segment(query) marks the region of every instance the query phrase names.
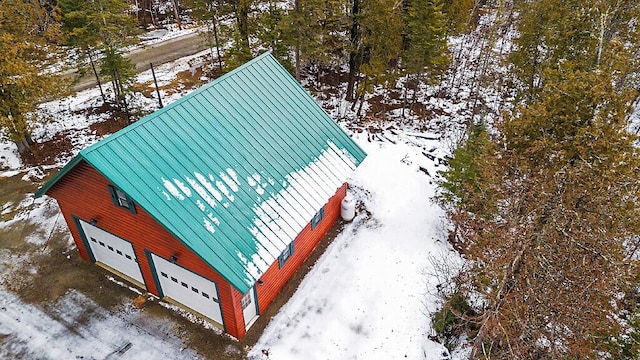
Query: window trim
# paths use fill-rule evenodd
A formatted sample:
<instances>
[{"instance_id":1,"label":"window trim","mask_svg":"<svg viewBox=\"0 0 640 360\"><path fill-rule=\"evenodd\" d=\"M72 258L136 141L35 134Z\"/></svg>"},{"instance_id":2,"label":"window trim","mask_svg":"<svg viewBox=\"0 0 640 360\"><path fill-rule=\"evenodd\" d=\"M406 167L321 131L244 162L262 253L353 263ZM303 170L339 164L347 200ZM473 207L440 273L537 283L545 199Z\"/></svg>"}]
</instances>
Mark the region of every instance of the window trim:
<instances>
[{"instance_id":1,"label":"window trim","mask_svg":"<svg viewBox=\"0 0 640 360\"><path fill-rule=\"evenodd\" d=\"M114 204L115 205L132 213L136 215L136 207L134 201L125 193L121 190L111 185L107 185ZM126 201L126 206L121 203L121 199Z\"/></svg>"},{"instance_id":2,"label":"window trim","mask_svg":"<svg viewBox=\"0 0 640 360\"><path fill-rule=\"evenodd\" d=\"M278 257L279 267L280 268L282 268L285 264L288 259L293 255L295 249L294 246L294 241L292 241L282 252Z\"/></svg>"},{"instance_id":3,"label":"window trim","mask_svg":"<svg viewBox=\"0 0 640 360\"><path fill-rule=\"evenodd\" d=\"M323 220L324 216L324 205L313 217L311 221L311 229L314 230L320 223Z\"/></svg>"}]
</instances>

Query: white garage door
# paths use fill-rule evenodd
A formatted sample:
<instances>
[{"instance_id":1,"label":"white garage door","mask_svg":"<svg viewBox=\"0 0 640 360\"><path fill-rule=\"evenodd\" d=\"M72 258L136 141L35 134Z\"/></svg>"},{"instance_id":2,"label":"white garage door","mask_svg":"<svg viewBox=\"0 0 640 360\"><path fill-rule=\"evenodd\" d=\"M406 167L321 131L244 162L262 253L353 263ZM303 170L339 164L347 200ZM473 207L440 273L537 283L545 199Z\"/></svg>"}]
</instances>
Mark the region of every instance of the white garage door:
<instances>
[{"instance_id":1,"label":"white garage door","mask_svg":"<svg viewBox=\"0 0 640 360\"><path fill-rule=\"evenodd\" d=\"M137 261L133 247L130 242L116 236L84 221L79 220L81 227L95 260L102 263L144 285L144 280Z\"/></svg>"},{"instance_id":2,"label":"white garage door","mask_svg":"<svg viewBox=\"0 0 640 360\"><path fill-rule=\"evenodd\" d=\"M203 277L170 262L152 253L152 260L157 274L163 295L172 299L222 325L222 318L218 295L215 283Z\"/></svg>"}]
</instances>

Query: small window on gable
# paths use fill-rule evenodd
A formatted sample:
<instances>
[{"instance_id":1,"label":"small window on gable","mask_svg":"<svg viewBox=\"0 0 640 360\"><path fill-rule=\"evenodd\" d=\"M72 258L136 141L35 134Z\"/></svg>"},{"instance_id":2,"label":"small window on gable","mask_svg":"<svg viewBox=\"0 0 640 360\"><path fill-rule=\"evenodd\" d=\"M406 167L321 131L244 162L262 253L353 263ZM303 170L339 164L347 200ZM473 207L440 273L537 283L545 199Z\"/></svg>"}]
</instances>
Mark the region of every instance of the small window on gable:
<instances>
[{"instance_id":1,"label":"small window on gable","mask_svg":"<svg viewBox=\"0 0 640 360\"><path fill-rule=\"evenodd\" d=\"M279 261L279 267L282 268L287 260L290 258L294 251L294 242L292 241L285 249L280 255L278 259Z\"/></svg>"},{"instance_id":2,"label":"small window on gable","mask_svg":"<svg viewBox=\"0 0 640 360\"><path fill-rule=\"evenodd\" d=\"M135 214L136 212L135 205L132 199L119 189L109 185L109 190L114 204L131 212Z\"/></svg>"},{"instance_id":3,"label":"small window on gable","mask_svg":"<svg viewBox=\"0 0 640 360\"><path fill-rule=\"evenodd\" d=\"M320 223L324 216L324 207L322 207L314 216L311 222L311 228L314 229Z\"/></svg>"}]
</instances>

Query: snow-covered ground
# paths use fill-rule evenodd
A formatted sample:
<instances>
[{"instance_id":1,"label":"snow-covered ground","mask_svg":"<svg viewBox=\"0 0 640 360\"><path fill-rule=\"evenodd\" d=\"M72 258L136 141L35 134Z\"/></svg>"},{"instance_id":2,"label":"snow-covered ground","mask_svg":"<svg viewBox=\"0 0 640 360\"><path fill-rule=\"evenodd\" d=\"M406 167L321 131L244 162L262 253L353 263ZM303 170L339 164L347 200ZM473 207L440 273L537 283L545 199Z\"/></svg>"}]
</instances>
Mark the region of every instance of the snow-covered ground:
<instances>
[{"instance_id":1,"label":"snow-covered ground","mask_svg":"<svg viewBox=\"0 0 640 360\"><path fill-rule=\"evenodd\" d=\"M432 161L421 153L422 147L406 144L400 139L396 143L368 142L363 135L357 138L369 156L357 170L350 182L353 194L362 202L369 213L362 211L340 234L327 249L303 281L295 294L273 319L249 355L251 359L419 359L448 359L448 351L440 344L430 341L430 315L436 308L437 299L434 294L433 264L438 261L460 262L447 243L444 214L431 200L436 186L432 178L419 170L419 166L426 168L431 175L436 174L438 161ZM431 152L437 156L442 156L441 149ZM435 140L429 145L439 145Z\"/></svg>"},{"instance_id":2,"label":"snow-covered ground","mask_svg":"<svg viewBox=\"0 0 640 360\"><path fill-rule=\"evenodd\" d=\"M50 305L50 310L46 311L36 306L23 303L16 295L0 288L0 338L3 339L0 348L0 359L114 359L118 358L143 359L195 359L200 357L193 350L185 349L184 343L172 330L173 323L152 318L131 305L123 305L115 311L104 309L80 292L72 291ZM85 316L89 319L85 322L79 318Z\"/></svg>"}]
</instances>

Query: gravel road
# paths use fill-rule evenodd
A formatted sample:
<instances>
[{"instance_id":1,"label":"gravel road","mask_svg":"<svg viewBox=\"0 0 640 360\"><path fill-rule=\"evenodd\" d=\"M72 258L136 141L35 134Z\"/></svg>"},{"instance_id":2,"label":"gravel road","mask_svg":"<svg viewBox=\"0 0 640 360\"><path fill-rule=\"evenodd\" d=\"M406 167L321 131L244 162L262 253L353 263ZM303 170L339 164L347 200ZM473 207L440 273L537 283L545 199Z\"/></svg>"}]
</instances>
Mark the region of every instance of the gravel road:
<instances>
[{"instance_id":1,"label":"gravel road","mask_svg":"<svg viewBox=\"0 0 640 360\"><path fill-rule=\"evenodd\" d=\"M203 37L195 32L137 49L132 52L124 55L134 63L136 68L139 72L150 69L150 63L157 65L163 64L177 59L197 53L206 49L207 47ZM85 90L96 85L95 77L90 70L86 75L73 86L76 91Z\"/></svg>"}]
</instances>

